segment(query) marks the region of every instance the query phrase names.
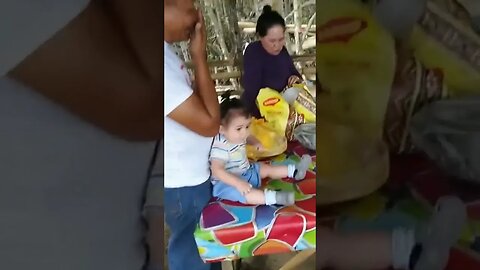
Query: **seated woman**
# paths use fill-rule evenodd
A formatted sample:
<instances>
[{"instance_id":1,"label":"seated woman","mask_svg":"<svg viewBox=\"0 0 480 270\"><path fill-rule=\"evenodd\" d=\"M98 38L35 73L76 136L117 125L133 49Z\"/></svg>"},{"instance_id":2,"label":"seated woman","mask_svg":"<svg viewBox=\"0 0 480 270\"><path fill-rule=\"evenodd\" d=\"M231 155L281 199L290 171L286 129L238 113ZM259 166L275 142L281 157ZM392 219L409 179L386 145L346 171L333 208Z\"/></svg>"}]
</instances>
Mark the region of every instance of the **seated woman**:
<instances>
[{"instance_id":1,"label":"seated woman","mask_svg":"<svg viewBox=\"0 0 480 270\"><path fill-rule=\"evenodd\" d=\"M285 47L285 34L286 26L285 21L281 15L271 9L271 6L267 5L263 9L262 15L258 19L256 27L256 32L260 40L252 43L247 46L244 55L244 74L242 80L242 85L244 89L242 100L249 111L255 118L260 118L260 114L255 102L259 91L262 88L268 87L281 92L285 87L301 81L301 76L294 66L292 59Z\"/></svg>"}]
</instances>

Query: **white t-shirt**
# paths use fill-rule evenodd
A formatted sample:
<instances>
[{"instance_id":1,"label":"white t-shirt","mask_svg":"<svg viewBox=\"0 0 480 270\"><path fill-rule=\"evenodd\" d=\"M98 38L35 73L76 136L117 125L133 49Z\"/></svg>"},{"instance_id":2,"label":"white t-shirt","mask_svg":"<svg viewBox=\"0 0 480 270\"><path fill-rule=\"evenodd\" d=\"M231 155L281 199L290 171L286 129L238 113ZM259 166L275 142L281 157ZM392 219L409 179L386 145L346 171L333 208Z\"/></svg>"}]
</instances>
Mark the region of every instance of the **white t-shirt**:
<instances>
[{"instance_id":1,"label":"white t-shirt","mask_svg":"<svg viewBox=\"0 0 480 270\"><path fill-rule=\"evenodd\" d=\"M165 120L164 149L165 153L164 168L164 186L167 188L174 188L191 186L195 186L203 183L209 179L210 175L209 163L208 159L213 137L207 137L201 136L171 119L167 115L189 98L193 93L191 82L185 66L181 59L177 56L169 44L165 42L164 47L164 78L165 84L164 93L164 108Z\"/></svg>"},{"instance_id":2,"label":"white t-shirt","mask_svg":"<svg viewBox=\"0 0 480 270\"><path fill-rule=\"evenodd\" d=\"M29 88L3 75L12 68L81 12L88 4L89 0L0 0L0 269L19 270L27 269L46 270L141 270L145 262L144 227L141 214L148 169L154 151L154 143L131 143L114 137L81 120Z\"/></svg>"}]
</instances>

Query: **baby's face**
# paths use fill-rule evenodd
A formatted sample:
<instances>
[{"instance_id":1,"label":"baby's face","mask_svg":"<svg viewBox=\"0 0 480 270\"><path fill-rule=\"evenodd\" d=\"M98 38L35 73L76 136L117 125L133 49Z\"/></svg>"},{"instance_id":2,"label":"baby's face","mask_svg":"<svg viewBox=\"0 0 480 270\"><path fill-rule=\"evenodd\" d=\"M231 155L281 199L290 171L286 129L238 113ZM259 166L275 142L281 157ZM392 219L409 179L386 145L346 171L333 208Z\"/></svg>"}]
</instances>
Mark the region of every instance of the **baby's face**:
<instances>
[{"instance_id":1,"label":"baby's face","mask_svg":"<svg viewBox=\"0 0 480 270\"><path fill-rule=\"evenodd\" d=\"M220 130L221 134L231 143L236 144L240 144L245 143L247 139L250 134L250 127L251 119L240 115L239 116L235 116L231 118L227 126L221 125Z\"/></svg>"}]
</instances>

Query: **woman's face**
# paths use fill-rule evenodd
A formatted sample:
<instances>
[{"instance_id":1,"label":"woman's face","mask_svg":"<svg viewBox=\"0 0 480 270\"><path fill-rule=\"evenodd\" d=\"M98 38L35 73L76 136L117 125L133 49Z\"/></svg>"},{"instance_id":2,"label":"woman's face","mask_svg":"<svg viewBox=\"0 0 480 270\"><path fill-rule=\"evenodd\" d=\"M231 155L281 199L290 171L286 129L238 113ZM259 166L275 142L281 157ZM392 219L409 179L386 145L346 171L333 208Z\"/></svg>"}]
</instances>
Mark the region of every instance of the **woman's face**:
<instances>
[{"instance_id":1,"label":"woman's face","mask_svg":"<svg viewBox=\"0 0 480 270\"><path fill-rule=\"evenodd\" d=\"M177 42L190 40L189 39L195 28L195 26L199 19L199 15L193 0L177 0L176 2L170 1L172 3L168 5L165 5L164 20L164 26L165 36L169 36L167 42Z\"/></svg>"},{"instance_id":2,"label":"woman's face","mask_svg":"<svg viewBox=\"0 0 480 270\"><path fill-rule=\"evenodd\" d=\"M261 43L263 47L269 54L274 55L278 55L282 50L285 44L285 29L280 25L274 25L268 29L266 36L260 38Z\"/></svg>"}]
</instances>

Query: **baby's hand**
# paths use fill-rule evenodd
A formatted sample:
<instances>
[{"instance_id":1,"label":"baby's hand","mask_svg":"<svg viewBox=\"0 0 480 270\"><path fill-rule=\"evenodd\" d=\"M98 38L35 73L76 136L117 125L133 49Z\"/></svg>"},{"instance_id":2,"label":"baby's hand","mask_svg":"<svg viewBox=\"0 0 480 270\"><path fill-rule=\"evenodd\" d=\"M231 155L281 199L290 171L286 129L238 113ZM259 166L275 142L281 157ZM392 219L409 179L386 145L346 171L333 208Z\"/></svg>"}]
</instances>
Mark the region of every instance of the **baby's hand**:
<instances>
[{"instance_id":1,"label":"baby's hand","mask_svg":"<svg viewBox=\"0 0 480 270\"><path fill-rule=\"evenodd\" d=\"M264 147L261 142L257 142L254 146L256 149L256 150L260 152L265 150Z\"/></svg>"},{"instance_id":2,"label":"baby's hand","mask_svg":"<svg viewBox=\"0 0 480 270\"><path fill-rule=\"evenodd\" d=\"M252 190L252 185L245 181L241 180L237 183L236 187L239 192L243 195L245 196L247 194Z\"/></svg>"},{"instance_id":3,"label":"baby's hand","mask_svg":"<svg viewBox=\"0 0 480 270\"><path fill-rule=\"evenodd\" d=\"M263 151L264 149L263 145L262 144L255 136L251 135L247 138L247 143L252 146L258 151Z\"/></svg>"}]
</instances>

